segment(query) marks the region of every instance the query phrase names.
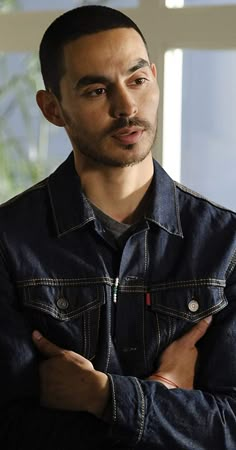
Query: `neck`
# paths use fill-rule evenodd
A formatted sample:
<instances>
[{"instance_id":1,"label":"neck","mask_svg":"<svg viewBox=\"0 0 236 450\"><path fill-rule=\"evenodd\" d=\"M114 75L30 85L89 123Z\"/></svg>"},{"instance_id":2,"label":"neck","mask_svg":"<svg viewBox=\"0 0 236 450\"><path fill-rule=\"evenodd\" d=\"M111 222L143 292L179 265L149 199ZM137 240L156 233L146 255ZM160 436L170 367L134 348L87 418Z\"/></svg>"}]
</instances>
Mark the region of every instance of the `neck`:
<instances>
[{"instance_id":1,"label":"neck","mask_svg":"<svg viewBox=\"0 0 236 450\"><path fill-rule=\"evenodd\" d=\"M153 164L151 152L143 161L133 166L121 168L117 167L106 167L88 164L88 162L75 157L75 164L77 172L80 177L83 190L88 199L96 206L109 216L118 221L131 224L136 222L140 218L144 212L146 194L151 183L153 175Z\"/></svg>"}]
</instances>

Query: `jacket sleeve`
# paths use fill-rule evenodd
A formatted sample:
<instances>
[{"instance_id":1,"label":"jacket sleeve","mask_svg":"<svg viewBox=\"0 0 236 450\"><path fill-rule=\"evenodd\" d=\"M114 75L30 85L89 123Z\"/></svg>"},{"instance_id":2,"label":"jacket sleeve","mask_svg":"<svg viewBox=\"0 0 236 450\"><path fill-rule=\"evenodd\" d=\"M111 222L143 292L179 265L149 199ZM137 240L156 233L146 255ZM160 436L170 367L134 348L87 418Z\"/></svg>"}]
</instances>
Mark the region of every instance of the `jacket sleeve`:
<instances>
[{"instance_id":1,"label":"jacket sleeve","mask_svg":"<svg viewBox=\"0 0 236 450\"><path fill-rule=\"evenodd\" d=\"M124 377L117 375L109 375L113 394L112 408L113 436L120 437L120 444L122 448L132 447L145 450L153 449L158 450L174 449L178 450L189 449L193 450L220 449L231 450L236 449L236 271L234 270L229 279L225 293L229 305L214 317L213 322L206 334L199 343L199 357L194 390L173 389L169 390L159 382L145 381L132 377Z\"/></svg>"},{"instance_id":2,"label":"jacket sleeve","mask_svg":"<svg viewBox=\"0 0 236 450\"><path fill-rule=\"evenodd\" d=\"M17 303L17 294L14 289L14 285L7 271L0 250L0 381L0 448L10 450L28 449L39 450L55 449L60 450L70 450L75 448L75 442L79 443L78 449L94 449L105 448L103 444L109 431L110 427L90 414L84 413L72 413L41 408L39 403L38 356L32 342L30 329Z\"/></svg>"}]
</instances>

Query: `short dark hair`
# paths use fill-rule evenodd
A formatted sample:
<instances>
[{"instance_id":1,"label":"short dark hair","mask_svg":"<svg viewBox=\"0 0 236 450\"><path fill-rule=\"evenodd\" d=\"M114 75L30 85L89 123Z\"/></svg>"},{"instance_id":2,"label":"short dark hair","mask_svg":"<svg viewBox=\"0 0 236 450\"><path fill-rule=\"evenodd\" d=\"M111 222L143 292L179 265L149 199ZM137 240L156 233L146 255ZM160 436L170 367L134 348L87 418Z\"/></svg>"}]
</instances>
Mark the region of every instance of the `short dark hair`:
<instances>
[{"instance_id":1,"label":"short dark hair","mask_svg":"<svg viewBox=\"0 0 236 450\"><path fill-rule=\"evenodd\" d=\"M138 32L147 48L147 44L142 33L136 24L127 16L121 12L110 7L94 5L89 5L75 8L66 12L54 20L45 32L40 45L39 53L42 75L46 89L51 90L60 100L60 81L65 72L63 53L64 45L83 36L117 28L132 28Z\"/></svg>"}]
</instances>

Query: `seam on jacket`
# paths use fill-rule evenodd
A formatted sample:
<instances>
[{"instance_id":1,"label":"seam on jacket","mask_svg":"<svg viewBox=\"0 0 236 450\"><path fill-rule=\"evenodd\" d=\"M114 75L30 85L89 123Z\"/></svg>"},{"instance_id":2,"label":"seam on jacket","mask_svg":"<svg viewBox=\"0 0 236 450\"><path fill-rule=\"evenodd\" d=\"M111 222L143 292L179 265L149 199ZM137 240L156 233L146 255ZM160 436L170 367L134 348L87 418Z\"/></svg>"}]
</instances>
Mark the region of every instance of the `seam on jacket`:
<instances>
[{"instance_id":1,"label":"seam on jacket","mask_svg":"<svg viewBox=\"0 0 236 450\"><path fill-rule=\"evenodd\" d=\"M183 231L182 229L180 215L179 202L177 196L177 192L176 185L174 182L174 191L175 207L176 214L178 225L179 231L181 236L184 237Z\"/></svg>"},{"instance_id":2,"label":"seam on jacket","mask_svg":"<svg viewBox=\"0 0 236 450\"><path fill-rule=\"evenodd\" d=\"M91 311L98 308L101 304L101 302L95 301L93 301L87 304L68 313L59 313L57 308L51 306L47 306L45 303L37 302L32 302L29 297L29 301L26 303L24 303L26 307L32 307L35 311L35 309L48 313L54 317L60 318L62 320L68 320L81 314L85 312Z\"/></svg>"},{"instance_id":3,"label":"seam on jacket","mask_svg":"<svg viewBox=\"0 0 236 450\"><path fill-rule=\"evenodd\" d=\"M80 224L72 227L63 232L59 232L59 229L58 232L58 236L59 238L62 237L67 234L77 229L80 229L81 228L88 223L95 220L93 219L95 218L89 218Z\"/></svg>"},{"instance_id":4,"label":"seam on jacket","mask_svg":"<svg viewBox=\"0 0 236 450\"><path fill-rule=\"evenodd\" d=\"M149 264L149 260L148 245L148 233L146 230L144 240L144 278L146 279L147 272Z\"/></svg>"},{"instance_id":5,"label":"seam on jacket","mask_svg":"<svg viewBox=\"0 0 236 450\"><path fill-rule=\"evenodd\" d=\"M95 217L94 215L88 218L88 219L81 223L69 228L64 231L62 231L60 230L55 209L50 187L48 182L48 190L51 206L53 214L54 220L56 227L57 235L59 238L77 229L79 229L81 228L88 223L92 221L94 221Z\"/></svg>"},{"instance_id":6,"label":"seam on jacket","mask_svg":"<svg viewBox=\"0 0 236 450\"><path fill-rule=\"evenodd\" d=\"M200 287L204 286L209 287L224 288L226 284L224 279L220 279L208 278L209 279L187 280L175 281L171 282L155 284L136 284L131 281L129 285L124 284L120 283L120 292L134 292L146 293L147 291L152 293L175 288ZM74 278L57 278L35 278L23 280L17 280L16 283L20 288L24 287L37 286L44 284L50 286L81 286L99 284L106 284L110 286L114 285L114 279L107 277L99 277L97 278L84 278L78 279Z\"/></svg>"},{"instance_id":7,"label":"seam on jacket","mask_svg":"<svg viewBox=\"0 0 236 450\"><path fill-rule=\"evenodd\" d=\"M83 331L84 335L83 337L84 339L83 338L84 346L84 357L88 359L87 346L87 324L86 317L84 317L82 318L83 322Z\"/></svg>"},{"instance_id":8,"label":"seam on jacket","mask_svg":"<svg viewBox=\"0 0 236 450\"><path fill-rule=\"evenodd\" d=\"M234 269L236 265L236 248L233 254L228 267L226 271L226 278L227 280L229 276L230 276Z\"/></svg>"},{"instance_id":9,"label":"seam on jacket","mask_svg":"<svg viewBox=\"0 0 236 450\"><path fill-rule=\"evenodd\" d=\"M111 314L111 310L112 298L109 299L111 300L107 302L108 314L108 349L107 360L106 364L105 371L107 371L109 365L111 353L111 325L112 321Z\"/></svg>"},{"instance_id":10,"label":"seam on jacket","mask_svg":"<svg viewBox=\"0 0 236 450\"><path fill-rule=\"evenodd\" d=\"M88 284L89 282L89 285L94 284L102 284L107 283L105 284L113 285L114 283L113 279L108 277L102 277L98 278L86 278L74 279L64 278L66 279L60 278L56 279L50 278L35 278L24 280L20 280L16 281L17 285L20 287L22 287L37 286L42 284L50 286L76 286L80 285L83 286Z\"/></svg>"},{"instance_id":11,"label":"seam on jacket","mask_svg":"<svg viewBox=\"0 0 236 450\"><path fill-rule=\"evenodd\" d=\"M145 339L145 313L144 308L141 309L142 313L142 333L143 349L143 354L144 358L145 370L147 370L147 365L148 367L147 362L146 350Z\"/></svg>"},{"instance_id":12,"label":"seam on jacket","mask_svg":"<svg viewBox=\"0 0 236 450\"><path fill-rule=\"evenodd\" d=\"M147 220L156 224L161 228L163 229L170 234L182 238L184 237L182 233L180 231L176 232L178 231L172 231L168 228L158 221L154 219L147 216L144 217L147 219Z\"/></svg>"},{"instance_id":13,"label":"seam on jacket","mask_svg":"<svg viewBox=\"0 0 236 450\"><path fill-rule=\"evenodd\" d=\"M222 205L215 202L201 194L185 186L180 183L175 181L175 183L176 187L180 189L182 191L188 193L192 196L194 197L205 201L211 205L218 208L219 209L232 213L235 217L236 215L235 211L234 211L229 208L227 208Z\"/></svg>"},{"instance_id":14,"label":"seam on jacket","mask_svg":"<svg viewBox=\"0 0 236 450\"><path fill-rule=\"evenodd\" d=\"M135 444L136 445L141 441L143 434L144 430L145 414L145 400L143 392L141 385L136 377L134 377L134 381L136 382L138 392L141 399L141 419L139 432L137 440Z\"/></svg>"},{"instance_id":15,"label":"seam on jacket","mask_svg":"<svg viewBox=\"0 0 236 450\"><path fill-rule=\"evenodd\" d=\"M168 326L167 333L168 337L168 341L169 343L172 337L172 317L168 316L167 317Z\"/></svg>"},{"instance_id":16,"label":"seam on jacket","mask_svg":"<svg viewBox=\"0 0 236 450\"><path fill-rule=\"evenodd\" d=\"M211 308L203 309L205 310L198 314L197 313L193 315L193 313L191 314L186 313L181 311L181 312L172 308L166 306L158 305L158 310L166 313L167 312L171 313L174 316L180 318L178 317L183 317L187 319L193 320L193 319L197 320L201 318L203 315L203 317L207 314L216 311L214 310L219 311L219 308L222 309L224 305L227 301L224 295L221 294L221 301L215 305L210 307Z\"/></svg>"},{"instance_id":17,"label":"seam on jacket","mask_svg":"<svg viewBox=\"0 0 236 450\"><path fill-rule=\"evenodd\" d=\"M54 221L56 226L57 235L59 238L77 229L79 229L86 225L88 223L95 220L95 215L93 215L83 222L78 224L63 231L60 230L55 209L53 200L49 183L47 183L48 185L48 190L51 206L53 214Z\"/></svg>"},{"instance_id":18,"label":"seam on jacket","mask_svg":"<svg viewBox=\"0 0 236 450\"><path fill-rule=\"evenodd\" d=\"M208 286L225 287L225 279L207 278L205 279L185 280L183 280L171 282L156 284L152 285L152 288L157 288L160 290L168 288L189 287Z\"/></svg>"},{"instance_id":19,"label":"seam on jacket","mask_svg":"<svg viewBox=\"0 0 236 450\"><path fill-rule=\"evenodd\" d=\"M147 290L152 293L154 291L156 292L175 288L200 287L204 286L209 287L224 288L226 283L224 279L214 279L208 278L210 279L189 280L177 281L166 283L153 284L143 285L135 285L130 286L120 284L120 291L125 292L140 292L145 293Z\"/></svg>"},{"instance_id":20,"label":"seam on jacket","mask_svg":"<svg viewBox=\"0 0 236 450\"><path fill-rule=\"evenodd\" d=\"M116 423L117 419L117 406L115 390L113 379L111 375L109 374L107 374L108 378L109 378L110 382L112 397L112 407L113 405L112 412L112 417L113 423Z\"/></svg>"},{"instance_id":21,"label":"seam on jacket","mask_svg":"<svg viewBox=\"0 0 236 450\"><path fill-rule=\"evenodd\" d=\"M159 319L158 314L155 314L157 327L157 351L156 355L158 356L160 349L161 338L160 327Z\"/></svg>"},{"instance_id":22,"label":"seam on jacket","mask_svg":"<svg viewBox=\"0 0 236 450\"><path fill-rule=\"evenodd\" d=\"M52 212L54 220L56 227L57 234L59 237L60 233L60 232L57 220L55 211L54 204L51 193L50 185L48 181L47 186L48 192L51 206L52 210Z\"/></svg>"}]
</instances>

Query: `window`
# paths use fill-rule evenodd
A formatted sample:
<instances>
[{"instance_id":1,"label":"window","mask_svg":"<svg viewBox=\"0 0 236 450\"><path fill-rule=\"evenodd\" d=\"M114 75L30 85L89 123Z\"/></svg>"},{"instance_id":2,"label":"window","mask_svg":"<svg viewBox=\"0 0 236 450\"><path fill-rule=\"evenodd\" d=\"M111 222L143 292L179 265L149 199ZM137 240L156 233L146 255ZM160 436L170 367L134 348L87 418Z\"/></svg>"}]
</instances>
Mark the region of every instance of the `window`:
<instances>
[{"instance_id":1,"label":"window","mask_svg":"<svg viewBox=\"0 0 236 450\"><path fill-rule=\"evenodd\" d=\"M176 23L172 15L164 17L172 20L172 27L166 32L167 40L163 68L164 66L163 143L161 156L163 165L173 178L208 197L214 201L232 209L236 210L236 201L235 194L236 184L234 170L236 163L236 155L235 150L236 134L234 124L236 92L235 81L236 65L236 36L233 36L233 17L236 17L236 6L204 8L216 2L207 0L202 8L175 10L170 14L176 14ZM174 7L200 5L200 1L187 1L178 0L165 3ZM222 4L227 2L217 2Z\"/></svg>"},{"instance_id":2,"label":"window","mask_svg":"<svg viewBox=\"0 0 236 450\"><path fill-rule=\"evenodd\" d=\"M119 8L129 8L128 13L139 25L148 41L153 61L157 64L161 97L159 111L159 136L154 154L172 176L210 198L231 208L236 209L236 199L234 195L236 184L233 168L236 163L234 154L235 138L233 118L235 117L235 64L236 36L235 32L236 14L236 0L129 0L106 0L102 3ZM32 57L37 48L43 32L49 23L64 10L84 2L71 0L54 0L53 7L59 10L51 11L52 3L45 0L37 3L30 0L0 0L0 10L6 12L0 15L0 31L1 73L5 70L8 75L4 78L1 74L0 89L1 174L1 179L7 159L12 158L8 163L9 180L14 180L14 190L6 187L4 192L1 184L0 201L32 183L31 177L24 175L19 183L18 169L21 165L15 153L14 139L23 146L28 162L22 162L23 166L33 166L40 154L40 163L35 170L34 179L43 177L70 152L70 144L62 131L47 125L43 122L34 102L34 90L40 83ZM25 93L25 102L31 100L31 104L21 105L27 115L30 111L30 127L26 127L27 121L16 119L16 107L12 103L13 98L19 99L13 91L6 98L6 85L13 79L22 77L23 66L27 75L25 80L17 83ZM3 148L3 142L6 142L6 131L10 132L7 147ZM11 111L6 113L6 107L11 104ZM7 12L6 3L11 6L11 11ZM36 77L32 78L33 71Z\"/></svg>"},{"instance_id":3,"label":"window","mask_svg":"<svg viewBox=\"0 0 236 450\"><path fill-rule=\"evenodd\" d=\"M177 8L191 6L208 6L227 5L234 5L236 4L236 0L166 0L165 5L169 8Z\"/></svg>"},{"instance_id":4,"label":"window","mask_svg":"<svg viewBox=\"0 0 236 450\"><path fill-rule=\"evenodd\" d=\"M0 203L11 197L45 177L56 168L71 151L71 145L63 129L51 126L43 117L36 104L35 97L36 91L43 87L39 66L37 52L1 52L0 57L1 76L0 85L0 161L0 176L1 182ZM0 12L4 13L1 18L6 18L6 14L31 10L34 15L39 8L45 10L51 7L51 3L46 0L35 2L28 0L0 0ZM67 9L87 3L97 3L94 1L58 0L53 2L53 7ZM138 7L139 0L128 0L130 2L119 0L96 2L119 7L129 4L131 8ZM14 45L18 46L16 38Z\"/></svg>"}]
</instances>

